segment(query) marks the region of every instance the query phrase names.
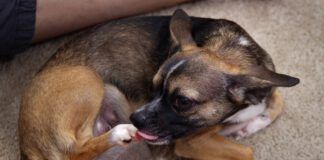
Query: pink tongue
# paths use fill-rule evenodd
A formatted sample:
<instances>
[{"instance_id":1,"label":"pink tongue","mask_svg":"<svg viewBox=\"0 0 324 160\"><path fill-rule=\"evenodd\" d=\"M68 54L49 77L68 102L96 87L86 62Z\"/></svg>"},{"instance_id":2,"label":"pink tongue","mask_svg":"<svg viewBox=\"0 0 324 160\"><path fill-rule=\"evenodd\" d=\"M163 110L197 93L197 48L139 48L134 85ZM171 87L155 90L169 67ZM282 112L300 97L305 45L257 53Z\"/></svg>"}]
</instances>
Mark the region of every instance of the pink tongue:
<instances>
[{"instance_id":1,"label":"pink tongue","mask_svg":"<svg viewBox=\"0 0 324 160\"><path fill-rule=\"evenodd\" d=\"M158 136L149 135L139 131L137 131L137 134L143 138L143 139L150 140L154 140L158 139Z\"/></svg>"}]
</instances>

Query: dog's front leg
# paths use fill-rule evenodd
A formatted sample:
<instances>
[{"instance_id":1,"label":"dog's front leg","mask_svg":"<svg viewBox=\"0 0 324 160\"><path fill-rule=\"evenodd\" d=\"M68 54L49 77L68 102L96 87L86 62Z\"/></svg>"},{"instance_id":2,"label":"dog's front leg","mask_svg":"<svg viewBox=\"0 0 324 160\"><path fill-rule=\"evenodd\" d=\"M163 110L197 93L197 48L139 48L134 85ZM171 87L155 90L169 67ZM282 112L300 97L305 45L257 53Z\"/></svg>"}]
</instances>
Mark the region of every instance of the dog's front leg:
<instances>
[{"instance_id":1,"label":"dog's front leg","mask_svg":"<svg viewBox=\"0 0 324 160\"><path fill-rule=\"evenodd\" d=\"M133 139L131 138L136 136L135 135L137 130L133 125L129 124L121 124L116 126L109 131L97 137L94 137L90 139L85 142L80 141L75 144L73 153L71 156L71 160L89 160L94 158L98 155L109 149L117 144L122 145L126 145Z\"/></svg>"},{"instance_id":2,"label":"dog's front leg","mask_svg":"<svg viewBox=\"0 0 324 160\"><path fill-rule=\"evenodd\" d=\"M187 158L193 160L253 160L253 152L251 148L242 145L229 140L217 134L217 133L222 127L217 125L216 127L208 129L189 137L181 139L176 142L176 146L175 151L178 156Z\"/></svg>"},{"instance_id":3,"label":"dog's front leg","mask_svg":"<svg viewBox=\"0 0 324 160\"><path fill-rule=\"evenodd\" d=\"M262 113L248 120L234 124L231 124L227 126L221 131L220 132L221 135L226 136L232 135L239 139L240 138L246 137L254 133L255 133L271 124L273 121L277 119L282 112L284 107L283 100L278 90L275 90L269 100L266 109Z\"/></svg>"}]
</instances>

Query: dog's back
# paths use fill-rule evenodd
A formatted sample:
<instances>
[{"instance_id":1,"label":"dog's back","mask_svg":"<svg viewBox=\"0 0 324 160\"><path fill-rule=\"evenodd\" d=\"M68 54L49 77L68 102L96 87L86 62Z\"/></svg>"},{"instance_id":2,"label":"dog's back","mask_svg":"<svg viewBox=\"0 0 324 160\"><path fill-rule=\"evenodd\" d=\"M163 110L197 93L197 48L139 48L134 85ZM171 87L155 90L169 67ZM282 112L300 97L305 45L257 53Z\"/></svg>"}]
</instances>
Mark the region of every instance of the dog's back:
<instances>
[{"instance_id":1,"label":"dog's back","mask_svg":"<svg viewBox=\"0 0 324 160\"><path fill-rule=\"evenodd\" d=\"M91 29L78 36L69 43L59 49L57 53L52 57L42 70L55 66L62 65L78 65L87 66L95 70L103 79L105 83L109 83L117 86L129 98L136 101L150 98L150 92L153 77L163 62L179 49L177 45L172 42L169 31L169 26L170 16L164 16L160 17L142 17L126 19L113 22L100 26ZM272 61L265 51L254 42L251 46L253 53L247 52L243 54L237 51L240 55L232 55L233 44L236 44L236 39L243 35L249 37L247 33L238 25L231 21L221 19L217 20L216 19L200 18L192 17L193 26L192 31L193 37L198 46L211 45L218 50L231 51L227 53L220 53L220 57L229 58L235 57L238 59L229 59L235 63L241 63L240 59L250 59L249 63L263 63L272 71L274 68ZM246 43L243 38L240 43ZM240 51L240 48L235 49Z\"/></svg>"}]
</instances>

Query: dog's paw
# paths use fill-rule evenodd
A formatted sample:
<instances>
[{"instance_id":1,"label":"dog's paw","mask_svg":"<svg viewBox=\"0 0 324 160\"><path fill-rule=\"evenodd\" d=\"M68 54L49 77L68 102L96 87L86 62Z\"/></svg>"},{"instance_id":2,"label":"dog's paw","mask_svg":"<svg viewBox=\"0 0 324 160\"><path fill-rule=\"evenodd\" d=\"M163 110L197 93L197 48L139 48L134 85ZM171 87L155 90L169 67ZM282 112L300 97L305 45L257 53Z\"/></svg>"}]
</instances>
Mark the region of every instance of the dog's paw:
<instances>
[{"instance_id":1,"label":"dog's paw","mask_svg":"<svg viewBox=\"0 0 324 160\"><path fill-rule=\"evenodd\" d=\"M232 124L228 126L226 126L223 130L219 132L220 135L227 136L232 136L236 138L237 139L239 139L250 136L251 135L268 126L271 122L271 120L269 116L265 115L260 115L248 121L237 124Z\"/></svg>"},{"instance_id":2,"label":"dog's paw","mask_svg":"<svg viewBox=\"0 0 324 160\"><path fill-rule=\"evenodd\" d=\"M111 135L110 140L113 144L114 143L121 145L124 145L128 143L132 140L132 137L135 137L137 130L132 124L120 124L111 129Z\"/></svg>"}]
</instances>

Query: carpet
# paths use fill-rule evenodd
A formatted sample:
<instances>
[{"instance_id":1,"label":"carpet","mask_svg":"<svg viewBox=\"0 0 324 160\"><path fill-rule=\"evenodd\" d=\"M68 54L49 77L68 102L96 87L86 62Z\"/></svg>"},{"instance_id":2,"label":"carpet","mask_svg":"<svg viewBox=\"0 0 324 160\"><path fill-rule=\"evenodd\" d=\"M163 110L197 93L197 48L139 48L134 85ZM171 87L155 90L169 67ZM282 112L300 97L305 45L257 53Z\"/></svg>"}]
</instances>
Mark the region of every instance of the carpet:
<instances>
[{"instance_id":1,"label":"carpet","mask_svg":"<svg viewBox=\"0 0 324 160\"><path fill-rule=\"evenodd\" d=\"M291 88L281 88L282 94L285 99L285 107L283 115L271 126L252 136L239 141L253 148L256 160L324 160L324 106L324 61L324 0L312 0L308 1L302 0L211 0L209 1L199 1L182 5L152 13L146 15L169 15L177 8L182 8L192 16L216 18L223 18L235 21L243 27L272 57L276 65L278 72L288 74L300 78L301 82L298 86ZM13 160L18 159L19 155L18 137L17 130L17 123L21 94L26 84L46 61L58 48L72 36L65 36L33 46L24 53L17 56L9 62L0 64L0 160Z\"/></svg>"}]
</instances>

